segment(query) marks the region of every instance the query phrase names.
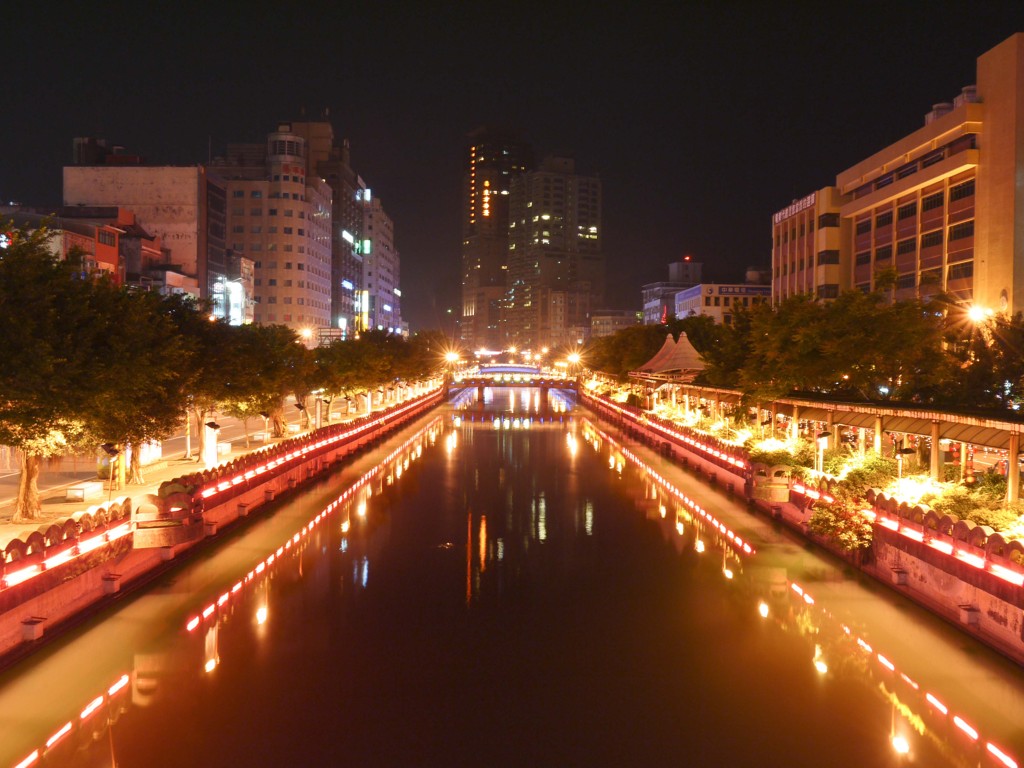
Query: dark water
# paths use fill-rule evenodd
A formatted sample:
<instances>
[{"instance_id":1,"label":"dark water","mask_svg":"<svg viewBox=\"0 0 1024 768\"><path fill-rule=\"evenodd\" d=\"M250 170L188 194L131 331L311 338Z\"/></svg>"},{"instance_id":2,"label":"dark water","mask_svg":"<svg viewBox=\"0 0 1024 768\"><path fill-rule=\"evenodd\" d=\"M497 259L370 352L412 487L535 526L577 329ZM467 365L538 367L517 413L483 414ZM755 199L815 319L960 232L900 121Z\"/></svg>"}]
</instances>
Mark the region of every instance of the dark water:
<instances>
[{"instance_id":1,"label":"dark water","mask_svg":"<svg viewBox=\"0 0 1024 768\"><path fill-rule=\"evenodd\" d=\"M992 738L1007 753L1020 753L1014 729L1022 688L1017 668L971 646L978 669L932 675L950 708L963 701L982 737L966 739L921 703L933 663L916 668L922 648L964 646L958 635L853 579L692 477L625 442L556 397L541 402L535 393L498 390L485 406L471 401L420 423L340 475L290 500L274 517L232 535L229 546L173 573L139 598L2 678L0 756L10 766L39 749L38 765L139 766L560 766L593 765L792 766L1001 765L984 745ZM928 635L896 653L914 673L914 689L850 640L862 630L846 614L878 623L872 640L905 635L890 616ZM715 526L633 463L634 454L724 526ZM813 605L794 594L795 576L820 596ZM906 734L910 754L897 754L891 737ZM991 714L974 701L1003 697ZM991 686L991 693L970 694L974 681ZM45 748L66 720L71 729ZM202 610L227 596L205 620ZM108 691L125 674L125 688ZM814 667L828 656L827 673Z\"/></svg>"}]
</instances>

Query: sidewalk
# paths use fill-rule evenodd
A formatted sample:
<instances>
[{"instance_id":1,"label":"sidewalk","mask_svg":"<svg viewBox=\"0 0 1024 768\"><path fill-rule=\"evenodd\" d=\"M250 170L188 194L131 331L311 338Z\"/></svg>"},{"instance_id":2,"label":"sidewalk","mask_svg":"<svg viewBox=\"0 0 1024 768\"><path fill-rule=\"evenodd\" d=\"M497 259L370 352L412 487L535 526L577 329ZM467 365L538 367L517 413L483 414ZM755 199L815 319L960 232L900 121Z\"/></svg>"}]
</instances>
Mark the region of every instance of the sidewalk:
<instances>
[{"instance_id":1,"label":"sidewalk","mask_svg":"<svg viewBox=\"0 0 1024 768\"><path fill-rule=\"evenodd\" d=\"M23 523L12 523L17 497L0 500L0 551L10 541L70 517L75 513L96 506L104 506L110 500L124 497L135 498L150 494L155 494L163 482L206 468L202 463L178 457L158 460L152 467L143 467L142 474L146 483L138 485L127 485L119 490L108 491L107 481L91 478L96 482L102 482L103 491L84 501L65 501L67 485L40 492L42 510L39 519ZM303 433L299 432L265 442L250 441L250 448L246 449L244 440L232 443L232 451L219 457L219 463L226 463L238 457Z\"/></svg>"}]
</instances>

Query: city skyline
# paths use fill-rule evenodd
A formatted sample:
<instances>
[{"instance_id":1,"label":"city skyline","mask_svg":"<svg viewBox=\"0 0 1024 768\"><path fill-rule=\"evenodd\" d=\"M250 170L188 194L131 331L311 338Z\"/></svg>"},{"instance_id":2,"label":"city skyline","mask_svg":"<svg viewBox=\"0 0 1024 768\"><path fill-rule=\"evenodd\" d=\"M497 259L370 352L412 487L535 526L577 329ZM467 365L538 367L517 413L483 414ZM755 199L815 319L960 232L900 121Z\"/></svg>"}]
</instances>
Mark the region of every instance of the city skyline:
<instances>
[{"instance_id":1,"label":"city skyline","mask_svg":"<svg viewBox=\"0 0 1024 768\"><path fill-rule=\"evenodd\" d=\"M771 263L771 214L827 183L834 174L918 127L933 104L949 100L973 81L976 57L1024 27L1024 11L1011 3L991 3L964 13L961 6L929 6L926 17L912 6L806 13L795 7L685 6L669 12L549 8L539 15L522 8L515 16L484 10L303 7L292 28L258 5L244 19L207 9L199 19L184 12L143 25L124 8L73 10L47 23L20 8L4 51L10 119L0 131L9 154L0 167L0 195L29 204L56 205L60 200L60 168L70 163L72 138L97 135L155 162L193 164L223 153L228 141L259 140L280 121L327 118L351 145L353 167L385 202L393 221L404 286L402 313L414 330L445 326L459 301L460 184L466 134L484 124L508 125L540 155L565 153L602 180L610 308L639 307L640 285L666 279L668 263L688 253L704 264L708 280L736 280L747 266Z\"/></svg>"}]
</instances>

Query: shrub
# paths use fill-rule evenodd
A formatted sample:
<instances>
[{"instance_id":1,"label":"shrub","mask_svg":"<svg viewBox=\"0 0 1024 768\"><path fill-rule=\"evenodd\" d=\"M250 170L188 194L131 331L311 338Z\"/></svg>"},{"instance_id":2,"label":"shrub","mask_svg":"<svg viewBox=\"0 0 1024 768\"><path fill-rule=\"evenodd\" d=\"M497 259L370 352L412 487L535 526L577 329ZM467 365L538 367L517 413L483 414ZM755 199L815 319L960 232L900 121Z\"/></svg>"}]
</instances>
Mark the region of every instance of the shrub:
<instances>
[{"instance_id":1,"label":"shrub","mask_svg":"<svg viewBox=\"0 0 1024 768\"><path fill-rule=\"evenodd\" d=\"M869 520L845 499L838 496L834 504L815 503L812 515L808 523L809 530L818 535L823 536L837 543L841 549L850 552L871 547L873 529Z\"/></svg>"},{"instance_id":2,"label":"shrub","mask_svg":"<svg viewBox=\"0 0 1024 768\"><path fill-rule=\"evenodd\" d=\"M850 494L862 499L870 488L885 488L897 474L897 462L893 459L872 452L865 455L863 462L859 467L849 470L841 483L848 489Z\"/></svg>"}]
</instances>

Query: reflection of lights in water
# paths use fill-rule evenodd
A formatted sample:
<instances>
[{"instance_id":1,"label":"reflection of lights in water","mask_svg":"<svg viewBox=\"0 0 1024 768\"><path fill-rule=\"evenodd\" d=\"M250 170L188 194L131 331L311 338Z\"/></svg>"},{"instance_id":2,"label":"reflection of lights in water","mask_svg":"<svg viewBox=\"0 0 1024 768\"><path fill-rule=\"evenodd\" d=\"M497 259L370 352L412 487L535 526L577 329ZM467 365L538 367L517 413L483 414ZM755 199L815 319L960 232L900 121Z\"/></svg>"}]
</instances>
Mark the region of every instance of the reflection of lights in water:
<instances>
[{"instance_id":1,"label":"reflection of lights in water","mask_svg":"<svg viewBox=\"0 0 1024 768\"><path fill-rule=\"evenodd\" d=\"M815 655L813 661L814 666L818 673L822 675L826 674L828 671L828 666L822 656L822 650L820 644L815 644Z\"/></svg>"},{"instance_id":2,"label":"reflection of lights in water","mask_svg":"<svg viewBox=\"0 0 1024 768\"><path fill-rule=\"evenodd\" d=\"M734 579L734 573L729 567L723 568L723 573L726 579Z\"/></svg>"},{"instance_id":3,"label":"reflection of lights in water","mask_svg":"<svg viewBox=\"0 0 1024 768\"><path fill-rule=\"evenodd\" d=\"M659 507L660 518L665 519L667 514L667 510L664 504L660 504Z\"/></svg>"},{"instance_id":4,"label":"reflection of lights in water","mask_svg":"<svg viewBox=\"0 0 1024 768\"><path fill-rule=\"evenodd\" d=\"M910 749L910 745L906 738L900 735L894 735L891 742L894 750L899 754L905 755L909 753Z\"/></svg>"},{"instance_id":5,"label":"reflection of lights in water","mask_svg":"<svg viewBox=\"0 0 1024 768\"><path fill-rule=\"evenodd\" d=\"M578 445L576 437L571 433L566 433L566 441L569 452L572 457L576 456L578 449Z\"/></svg>"},{"instance_id":6,"label":"reflection of lights in water","mask_svg":"<svg viewBox=\"0 0 1024 768\"><path fill-rule=\"evenodd\" d=\"M592 535L594 514L592 501L588 499L585 508L585 530L587 535Z\"/></svg>"},{"instance_id":7,"label":"reflection of lights in water","mask_svg":"<svg viewBox=\"0 0 1024 768\"><path fill-rule=\"evenodd\" d=\"M217 661L214 659L210 659L206 661L204 667L204 671L208 673L212 672L217 666Z\"/></svg>"},{"instance_id":8,"label":"reflection of lights in water","mask_svg":"<svg viewBox=\"0 0 1024 768\"><path fill-rule=\"evenodd\" d=\"M759 601L758 610L759 615L763 618L767 618L769 614L769 607L767 603L763 601Z\"/></svg>"},{"instance_id":9,"label":"reflection of lights in water","mask_svg":"<svg viewBox=\"0 0 1024 768\"><path fill-rule=\"evenodd\" d=\"M478 549L481 573L486 570L486 564L487 560L486 556L487 548L487 524L486 515L482 515L480 520L479 539L479 549Z\"/></svg>"},{"instance_id":10,"label":"reflection of lights in water","mask_svg":"<svg viewBox=\"0 0 1024 768\"><path fill-rule=\"evenodd\" d=\"M498 538L496 543L497 551L497 559L502 562L504 553L504 543L502 538Z\"/></svg>"},{"instance_id":11,"label":"reflection of lights in water","mask_svg":"<svg viewBox=\"0 0 1024 768\"><path fill-rule=\"evenodd\" d=\"M360 502L357 508L357 514L361 517L365 517L367 512L367 505L365 501L360 501Z\"/></svg>"},{"instance_id":12,"label":"reflection of lights in water","mask_svg":"<svg viewBox=\"0 0 1024 768\"><path fill-rule=\"evenodd\" d=\"M703 553L705 550L705 545L703 541L698 538L695 542L695 549L697 553Z\"/></svg>"},{"instance_id":13,"label":"reflection of lights in water","mask_svg":"<svg viewBox=\"0 0 1024 768\"><path fill-rule=\"evenodd\" d=\"M341 523L341 532L346 534L349 530L351 524L349 519L347 519Z\"/></svg>"},{"instance_id":14,"label":"reflection of lights in water","mask_svg":"<svg viewBox=\"0 0 1024 768\"><path fill-rule=\"evenodd\" d=\"M268 616L268 609L266 605L262 605L258 607L256 614L256 620L258 625L262 625L266 623Z\"/></svg>"},{"instance_id":15,"label":"reflection of lights in water","mask_svg":"<svg viewBox=\"0 0 1024 768\"><path fill-rule=\"evenodd\" d=\"M683 535L684 531L684 526L682 522L682 521L677 520L676 525L676 530L679 535Z\"/></svg>"}]
</instances>

